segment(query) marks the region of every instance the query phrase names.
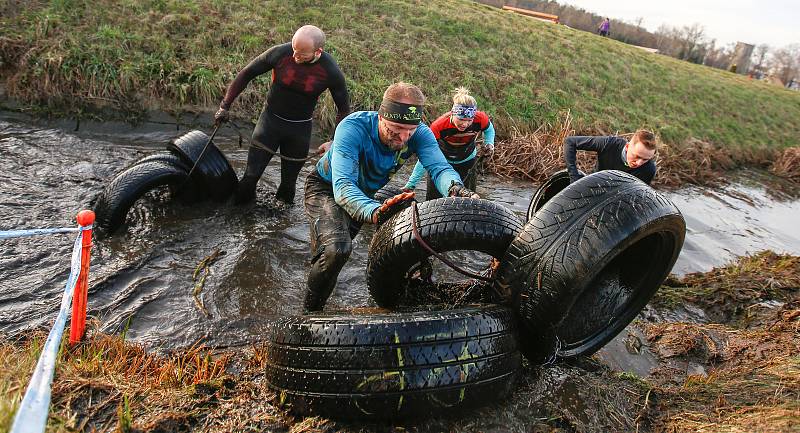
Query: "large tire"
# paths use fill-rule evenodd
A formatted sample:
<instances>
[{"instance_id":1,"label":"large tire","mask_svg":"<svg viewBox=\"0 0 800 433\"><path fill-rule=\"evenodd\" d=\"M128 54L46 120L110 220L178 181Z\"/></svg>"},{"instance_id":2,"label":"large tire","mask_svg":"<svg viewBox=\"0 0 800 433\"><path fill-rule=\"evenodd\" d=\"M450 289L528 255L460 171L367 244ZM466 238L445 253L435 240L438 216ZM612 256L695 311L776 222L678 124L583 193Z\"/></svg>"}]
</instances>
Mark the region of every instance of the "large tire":
<instances>
[{"instance_id":1,"label":"large tire","mask_svg":"<svg viewBox=\"0 0 800 433\"><path fill-rule=\"evenodd\" d=\"M385 185L376 192L373 199L379 202L382 202L389 198L393 197L400 194L404 192L401 187L393 185L389 184Z\"/></svg>"},{"instance_id":2,"label":"large tire","mask_svg":"<svg viewBox=\"0 0 800 433\"><path fill-rule=\"evenodd\" d=\"M144 163L156 161L163 162L167 164L184 170L188 173L190 166L187 166L183 159L179 156L173 153L167 152L159 152L147 156L133 163L130 167Z\"/></svg>"},{"instance_id":3,"label":"large tire","mask_svg":"<svg viewBox=\"0 0 800 433\"><path fill-rule=\"evenodd\" d=\"M685 234L685 222L679 210L666 198L636 178L620 171L602 171L583 178L567 187L548 202L537 212L510 246L498 270L497 290L508 294L513 307L521 318L521 350L531 361L538 362L554 359L565 359L593 353L624 329L647 303L670 272L682 247Z\"/></svg>"},{"instance_id":4,"label":"large tire","mask_svg":"<svg viewBox=\"0 0 800 433\"><path fill-rule=\"evenodd\" d=\"M104 189L95 204L96 224L101 231L107 234L113 233L124 223L129 210L138 199L147 192L159 186L167 185L179 188L185 185L188 180L188 174L185 169L173 166L162 161L151 161L135 165L118 174Z\"/></svg>"},{"instance_id":5,"label":"large tire","mask_svg":"<svg viewBox=\"0 0 800 433\"><path fill-rule=\"evenodd\" d=\"M367 315L333 313L282 318L271 326L267 349L266 381L278 394L278 403L298 414L321 414L332 418L381 420L455 413L460 410L499 401L510 393L521 366L521 357L517 348L513 314L509 309L495 305L444 311L422 311L407 313L375 313Z\"/></svg>"},{"instance_id":6,"label":"large tire","mask_svg":"<svg viewBox=\"0 0 800 433\"><path fill-rule=\"evenodd\" d=\"M169 143L167 149L181 157L184 163L190 167L196 166L192 175L193 179L203 186L213 200L218 201L223 201L228 199L236 189L238 182L236 175L229 161L213 142L209 144L204 154L203 150L210 137L201 131L194 130L187 133Z\"/></svg>"},{"instance_id":7,"label":"large tire","mask_svg":"<svg viewBox=\"0 0 800 433\"><path fill-rule=\"evenodd\" d=\"M570 184L569 172L565 169L554 173L537 189L530 202L526 216L526 221L530 220L537 211L547 202ZM584 175L586 174L579 170L580 175Z\"/></svg>"},{"instance_id":8,"label":"large tire","mask_svg":"<svg viewBox=\"0 0 800 433\"><path fill-rule=\"evenodd\" d=\"M482 252L497 258L502 257L510 243L522 229L523 223L513 212L501 205L487 200L478 199L447 197L418 204L419 217L418 226L420 235L437 252L461 250L472 250ZM412 209L408 208L398 213L377 229L370 244L367 265L367 282L370 293L379 306L390 308L398 303L410 269L430 255L415 239L412 230Z\"/></svg>"}]
</instances>

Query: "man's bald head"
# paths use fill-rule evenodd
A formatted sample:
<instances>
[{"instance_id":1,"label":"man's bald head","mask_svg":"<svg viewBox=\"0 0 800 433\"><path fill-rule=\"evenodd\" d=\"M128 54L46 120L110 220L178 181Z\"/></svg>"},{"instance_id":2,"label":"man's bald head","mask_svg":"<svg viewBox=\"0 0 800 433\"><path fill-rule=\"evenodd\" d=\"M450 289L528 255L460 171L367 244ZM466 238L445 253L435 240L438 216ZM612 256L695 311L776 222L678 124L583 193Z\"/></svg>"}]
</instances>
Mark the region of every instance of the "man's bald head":
<instances>
[{"instance_id":1,"label":"man's bald head","mask_svg":"<svg viewBox=\"0 0 800 433\"><path fill-rule=\"evenodd\" d=\"M324 47L325 41L325 35L323 31L317 27L312 25L304 25L296 31L292 39L292 43L303 41L309 41L314 50L316 50Z\"/></svg>"}]
</instances>

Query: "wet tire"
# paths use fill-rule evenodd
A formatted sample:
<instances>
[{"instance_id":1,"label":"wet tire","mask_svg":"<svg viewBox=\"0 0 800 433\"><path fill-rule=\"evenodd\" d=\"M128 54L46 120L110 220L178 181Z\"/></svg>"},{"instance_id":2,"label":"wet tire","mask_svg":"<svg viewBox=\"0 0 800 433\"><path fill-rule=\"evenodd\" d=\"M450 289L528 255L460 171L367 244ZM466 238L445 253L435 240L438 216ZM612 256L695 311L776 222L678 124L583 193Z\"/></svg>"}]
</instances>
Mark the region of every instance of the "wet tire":
<instances>
[{"instance_id":1,"label":"wet tire","mask_svg":"<svg viewBox=\"0 0 800 433\"><path fill-rule=\"evenodd\" d=\"M387 184L381 188L375 193L374 200L381 202L381 203L387 199L403 193L402 187Z\"/></svg>"},{"instance_id":2,"label":"wet tire","mask_svg":"<svg viewBox=\"0 0 800 433\"><path fill-rule=\"evenodd\" d=\"M498 269L497 291L508 294L511 304L520 317L521 351L533 362L571 358L595 352L625 328L647 303L670 272L682 247L685 234L685 222L679 210L668 199L631 175L618 171L603 171L585 177L570 185L541 207L511 244Z\"/></svg>"},{"instance_id":3,"label":"wet tire","mask_svg":"<svg viewBox=\"0 0 800 433\"><path fill-rule=\"evenodd\" d=\"M282 318L272 325L267 349L265 378L270 387L277 391L278 404L298 414L317 414L340 419L402 419L452 413L499 401L510 393L521 366L521 356L517 348L513 315L509 309L494 305L443 311L424 311L397 313L376 313L364 315L333 313Z\"/></svg>"},{"instance_id":4,"label":"wet tire","mask_svg":"<svg viewBox=\"0 0 800 433\"><path fill-rule=\"evenodd\" d=\"M526 216L526 221L530 220L533 216L542 206L570 184L569 172L565 169L554 173L537 189L530 202ZM579 170L580 174L585 176L585 173Z\"/></svg>"},{"instance_id":5,"label":"wet tire","mask_svg":"<svg viewBox=\"0 0 800 433\"><path fill-rule=\"evenodd\" d=\"M502 257L510 243L522 229L524 223L512 212L503 206L487 200L450 197L419 203L419 234L437 253L459 250L470 250L482 252L497 258ZM412 230L412 209L408 208L398 213L377 229L370 244L367 265L367 282L370 293L379 306L390 308L397 305L407 280L408 272L412 267L430 255L415 239Z\"/></svg>"},{"instance_id":6,"label":"wet tire","mask_svg":"<svg viewBox=\"0 0 800 433\"><path fill-rule=\"evenodd\" d=\"M167 149L179 156L188 167L196 166L192 175L193 179L204 188L212 199L216 201L225 201L235 192L238 181L235 173L229 161L213 142L209 144L204 154L203 150L210 137L201 131L193 130L175 139L167 145Z\"/></svg>"},{"instance_id":7,"label":"wet tire","mask_svg":"<svg viewBox=\"0 0 800 433\"><path fill-rule=\"evenodd\" d=\"M168 165L185 170L188 173L190 166L187 166L183 159L179 156L173 153L167 152L159 152L154 154L149 155L131 164L131 167L137 165L149 162L157 161L162 162Z\"/></svg>"},{"instance_id":8,"label":"wet tire","mask_svg":"<svg viewBox=\"0 0 800 433\"><path fill-rule=\"evenodd\" d=\"M103 233L110 234L114 232L124 223L129 210L138 199L150 190L160 186L167 185L177 188L184 186L189 178L186 170L169 164L163 161L150 161L135 165L118 174L104 189L95 203L96 225Z\"/></svg>"}]
</instances>

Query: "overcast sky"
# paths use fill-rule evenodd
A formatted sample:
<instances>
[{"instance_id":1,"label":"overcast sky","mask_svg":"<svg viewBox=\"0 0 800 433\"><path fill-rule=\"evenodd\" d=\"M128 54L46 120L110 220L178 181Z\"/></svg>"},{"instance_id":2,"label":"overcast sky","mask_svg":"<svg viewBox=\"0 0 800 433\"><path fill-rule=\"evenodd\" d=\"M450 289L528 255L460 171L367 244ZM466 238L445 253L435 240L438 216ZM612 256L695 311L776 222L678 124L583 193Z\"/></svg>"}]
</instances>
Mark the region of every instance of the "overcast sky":
<instances>
[{"instance_id":1,"label":"overcast sky","mask_svg":"<svg viewBox=\"0 0 800 433\"><path fill-rule=\"evenodd\" d=\"M597 14L631 22L636 21L639 17L643 18L642 25L653 32L662 24L680 27L697 23L705 26L707 37L716 39L719 45L740 41L758 45L764 43L777 47L800 42L800 1L796 0L677 0L667 1L645 0L558 0L559 2L569 4Z\"/></svg>"}]
</instances>

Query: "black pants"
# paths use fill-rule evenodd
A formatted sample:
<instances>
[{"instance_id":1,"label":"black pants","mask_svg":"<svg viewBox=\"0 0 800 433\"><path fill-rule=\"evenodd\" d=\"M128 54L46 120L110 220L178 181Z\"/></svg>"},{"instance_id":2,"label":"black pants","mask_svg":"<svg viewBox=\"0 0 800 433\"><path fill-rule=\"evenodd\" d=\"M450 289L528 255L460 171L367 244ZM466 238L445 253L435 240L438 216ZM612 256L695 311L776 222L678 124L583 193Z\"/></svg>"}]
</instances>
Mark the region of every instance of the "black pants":
<instances>
[{"instance_id":1,"label":"black pants","mask_svg":"<svg viewBox=\"0 0 800 433\"><path fill-rule=\"evenodd\" d=\"M252 137L253 144L248 151L247 167L237 192L237 201L246 201L254 196L256 184L273 156L273 154L259 147L266 147L274 152L280 151L282 155L294 158L304 158L308 155L312 126L311 121L303 122L290 122L281 119L272 114L265 108L261 113ZM281 181L276 194L277 198L290 204L294 201L297 177L305 162L290 161L283 159L281 163Z\"/></svg>"},{"instance_id":2,"label":"black pants","mask_svg":"<svg viewBox=\"0 0 800 433\"><path fill-rule=\"evenodd\" d=\"M335 287L339 273L352 252L352 240L358 233L362 224L353 220L348 213L335 202L332 185L324 180L315 169L307 177L305 187L305 211L309 219L312 260L308 280L308 289L304 303L305 311L321 311Z\"/></svg>"},{"instance_id":3,"label":"black pants","mask_svg":"<svg viewBox=\"0 0 800 433\"><path fill-rule=\"evenodd\" d=\"M474 192L476 188L476 174L474 170L470 171L477 161L477 157L460 164L451 164L451 167L454 168L461 178L464 185L466 187ZM442 196L436 187L429 173L427 176L427 182L426 201L442 197Z\"/></svg>"}]
</instances>

